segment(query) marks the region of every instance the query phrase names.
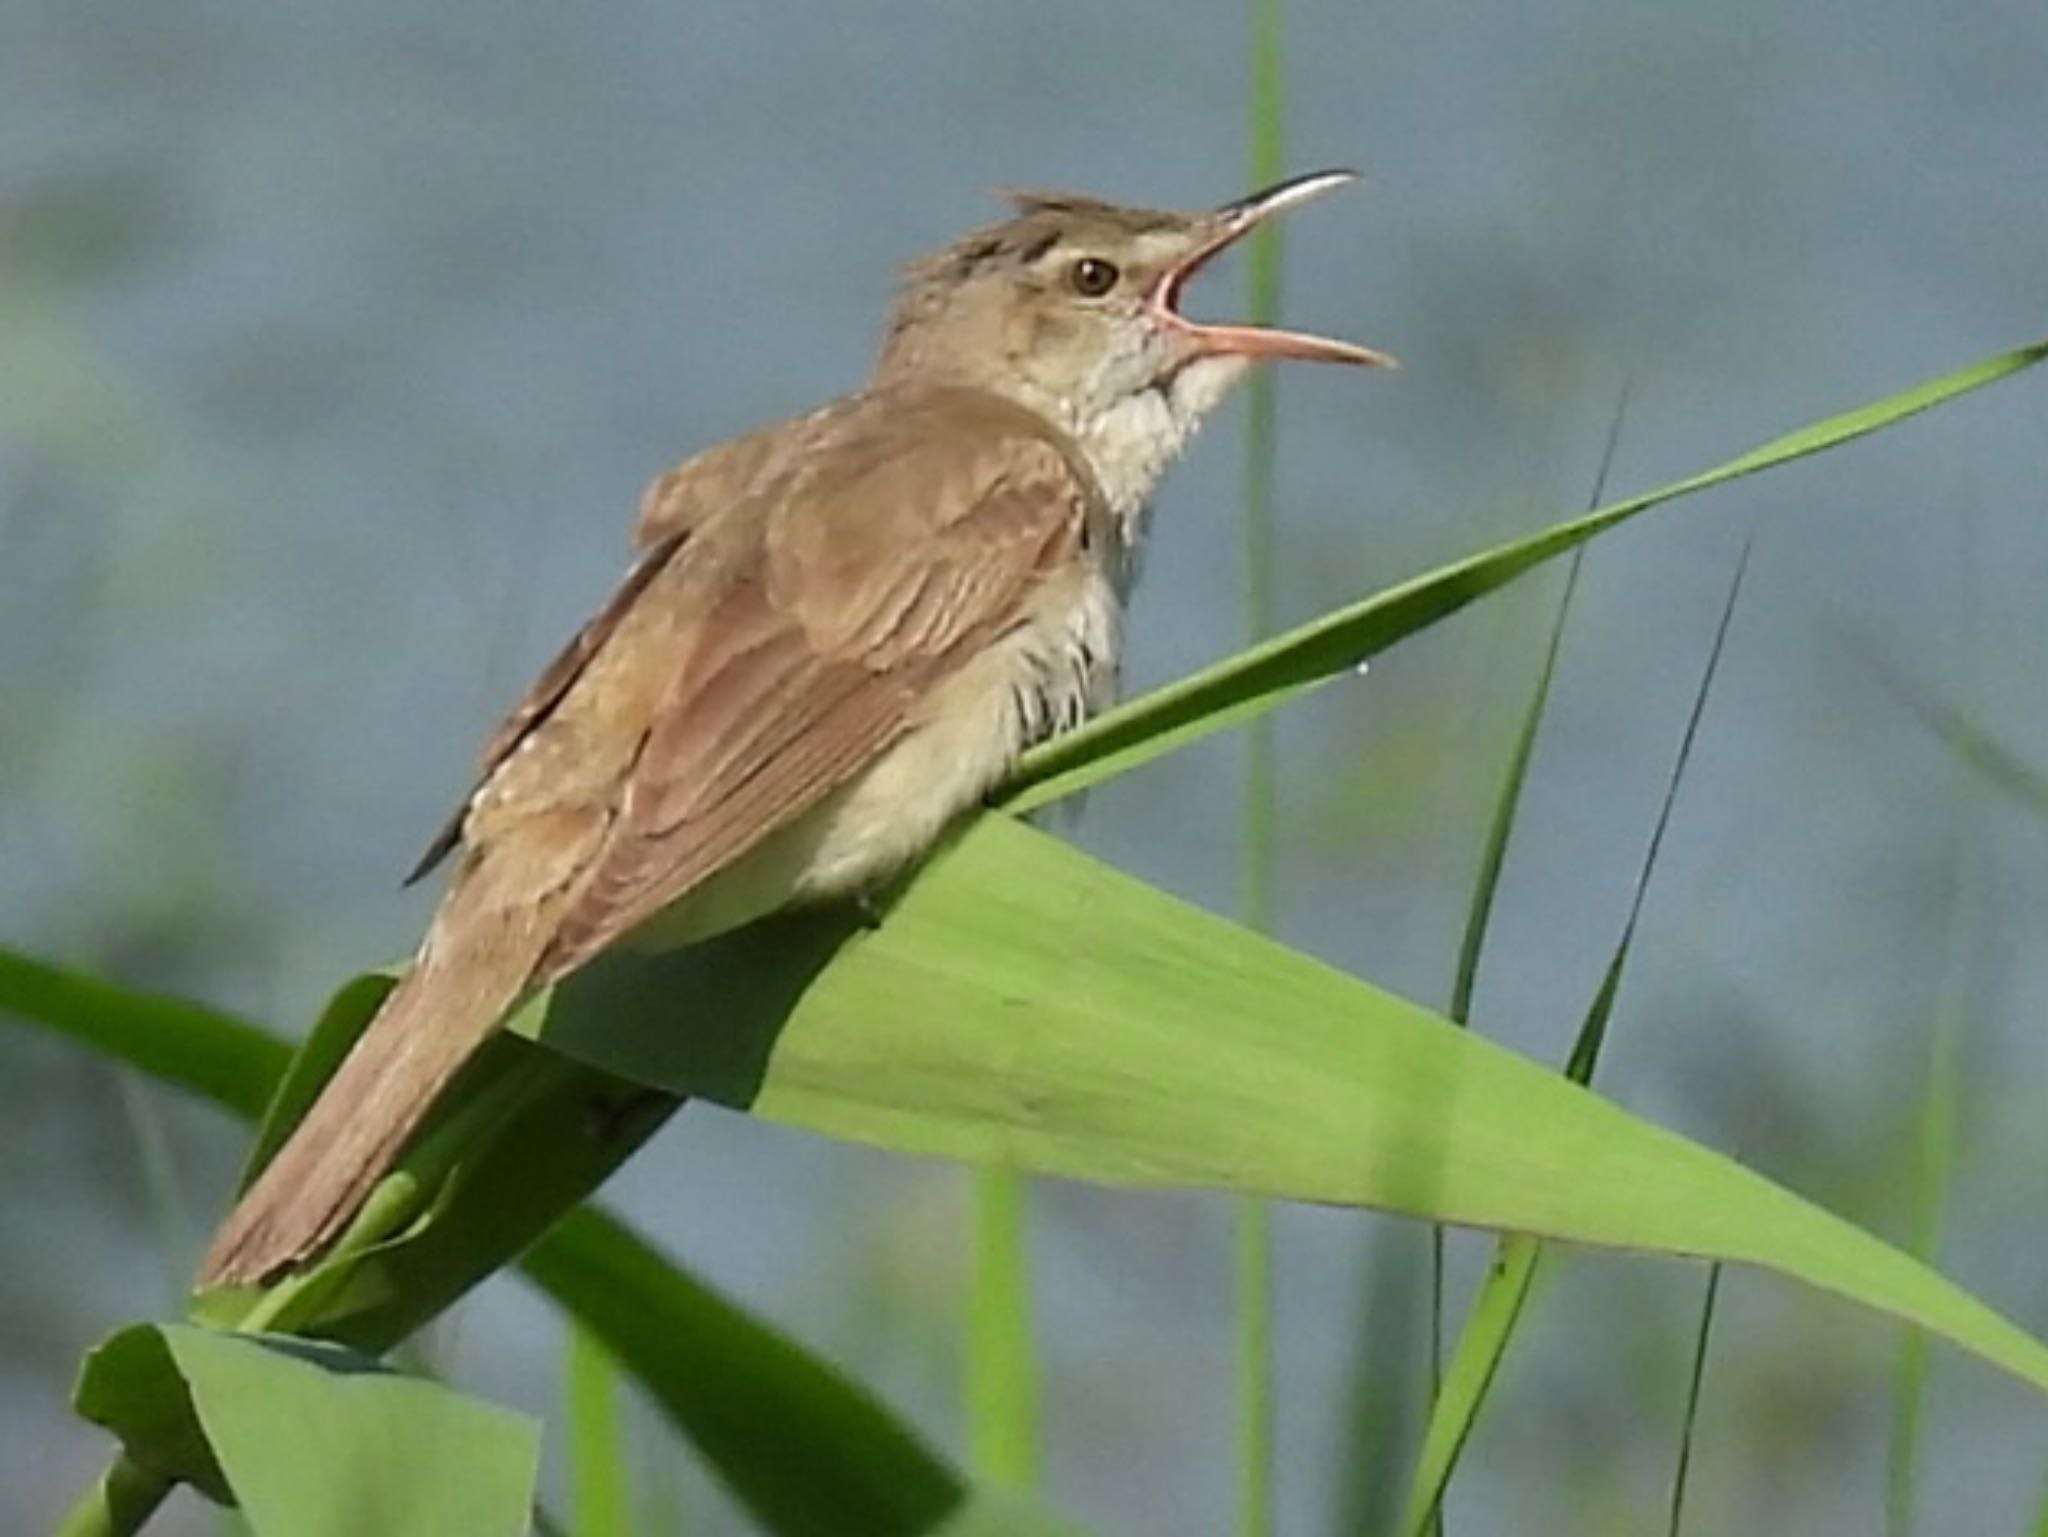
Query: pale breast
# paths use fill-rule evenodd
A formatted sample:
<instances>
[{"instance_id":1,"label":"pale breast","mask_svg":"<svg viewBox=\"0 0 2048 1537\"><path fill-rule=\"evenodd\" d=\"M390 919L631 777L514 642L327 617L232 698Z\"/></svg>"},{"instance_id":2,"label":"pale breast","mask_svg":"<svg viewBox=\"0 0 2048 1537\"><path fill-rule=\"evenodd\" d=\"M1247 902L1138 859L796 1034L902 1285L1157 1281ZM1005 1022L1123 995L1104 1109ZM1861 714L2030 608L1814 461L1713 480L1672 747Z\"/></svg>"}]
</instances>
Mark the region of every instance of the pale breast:
<instances>
[{"instance_id":1,"label":"pale breast","mask_svg":"<svg viewBox=\"0 0 2048 1537\"><path fill-rule=\"evenodd\" d=\"M1082 722L1114 697L1120 645L1120 602L1110 572L1091 564L1044 587L1022 621L942 684L920 708L917 724L869 768L638 930L628 943L655 950L708 938L797 900L827 899L877 887L928 850L954 818L977 804L1005 777L1026 747Z\"/></svg>"},{"instance_id":2,"label":"pale breast","mask_svg":"<svg viewBox=\"0 0 2048 1537\"><path fill-rule=\"evenodd\" d=\"M1046 586L1021 622L943 684L920 709L918 725L816 814L817 839L798 887L806 896L828 896L881 881L925 850L954 817L982 800L1031 745L1076 726L1114 697L1120 643L1120 604L1110 576L1090 565Z\"/></svg>"}]
</instances>

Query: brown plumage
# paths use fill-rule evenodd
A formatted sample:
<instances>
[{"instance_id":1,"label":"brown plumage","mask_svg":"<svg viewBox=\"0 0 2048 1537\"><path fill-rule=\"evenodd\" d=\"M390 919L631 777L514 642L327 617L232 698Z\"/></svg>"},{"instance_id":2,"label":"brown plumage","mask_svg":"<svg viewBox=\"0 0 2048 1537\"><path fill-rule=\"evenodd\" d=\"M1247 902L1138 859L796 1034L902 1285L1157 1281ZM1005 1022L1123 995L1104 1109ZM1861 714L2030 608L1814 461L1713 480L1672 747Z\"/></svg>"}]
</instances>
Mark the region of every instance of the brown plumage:
<instances>
[{"instance_id":1,"label":"brown plumage","mask_svg":"<svg viewBox=\"0 0 2048 1537\"><path fill-rule=\"evenodd\" d=\"M1265 215L1335 181L1326 175L1208 215L1169 215L1046 196L911 271L873 382L823 409L710 449L654 482L633 535L643 554L614 596L556 658L487 744L478 786L414 875L460 849L453 879L411 968L303 1121L225 1221L202 1265L201 1284L259 1281L316 1253L346 1226L463 1064L521 999L626 937L674 944L719 931L788 903L861 890L915 858L1037 738L1075 722L1108 697L1115 674L1120 606L1145 503L1159 471L1252 356L1380 361L1362 349L1282 332L1192 325L1171 308L1180 283L1209 254ZM1124 292L1080 293L1065 278L1082 259L1113 263Z\"/></svg>"}]
</instances>

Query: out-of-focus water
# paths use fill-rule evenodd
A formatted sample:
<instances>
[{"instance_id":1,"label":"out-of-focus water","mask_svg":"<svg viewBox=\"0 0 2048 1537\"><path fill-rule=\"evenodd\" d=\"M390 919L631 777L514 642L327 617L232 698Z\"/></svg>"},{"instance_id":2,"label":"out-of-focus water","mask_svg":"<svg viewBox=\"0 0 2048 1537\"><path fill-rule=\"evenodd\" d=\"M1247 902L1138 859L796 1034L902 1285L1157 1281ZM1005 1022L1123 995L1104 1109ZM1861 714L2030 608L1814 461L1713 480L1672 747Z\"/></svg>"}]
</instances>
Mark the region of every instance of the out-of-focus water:
<instances>
[{"instance_id":1,"label":"out-of-focus water","mask_svg":"<svg viewBox=\"0 0 2048 1537\"><path fill-rule=\"evenodd\" d=\"M1140 4L614 7L10 0L0 29L0 936L144 985L188 990L296 1028L336 977L409 947L428 899L394 889L498 710L623 567L623 530L643 481L694 447L854 383L874 341L892 264L988 215L993 184L1058 184L1141 201L1204 204L1244 191L1245 32L1236 9ZM1281 384L1282 611L1294 619L1565 511L1583 498L1618 394L1630 396L1614 486L1647 487L1799 423L2048 330L2048 8L2018 3L1523 7L1296 5L1289 14L1290 163L1360 165L1372 181L1289 225L1289 317L1388 347L1409 365L1390 378L1298 371ZM1943 1263L2025 1324L2048 1328L2048 1253L2038 1241L2048 822L1969 776L1887 690L1896 669L2047 767L2048 381L2029 379L1865 446L1663 512L1593 551L1480 995L1479 1024L1542 1056L1560 1055L1612 939L1736 548L1755 529L1755 566L1618 1017L1607 1086L1896 1238L1909 1227L1911 1132L1932 1019L1964 1010L1963 1125ZM1441 1004L1481 825L1556 589L1540 581L1458 619L1283 720L1283 933L1341 964ZM45 1528L104 1450L61 1406L79 1350L122 1319L166 1308L239 1152L237 1131L30 1036L0 1040L0 1529ZM859 1370L951 1447L960 1443L951 1351L961 1275L958 1176L693 1110L617 1182L620 1205L707 1274ZM1040 1206L1054 1498L1116 1532L1221 1532L1230 1503L1227 1205L1050 1188ZM1643 1531L1660 1519L1699 1277L1674 1265L1574 1259L1512 1364L1455 1500L1462 1532ZM1731 1281L1696 1454L1698 1530L1863 1533L1881 1506L1889 1330L1774 1281ZM1396 1224L1291 1212L1281 1219L1282 1530L1335 1531L1360 1305L1394 1306L1420 1235ZM1238 416L1226 413L1169 485L1136 618L1135 683L1156 682L1237 642ZM1235 744L1219 743L1095 795L1076 835L1124 865L1221 909L1234 893ZM1958 1531L2013 1532L2030 1520L2048 1415L1986 1370L1938 1353L1924 1502ZM532 1410L550 1406L558 1342L547 1314L505 1283L438 1336L458 1381ZM134 1105L169 1138L181 1197L147 1198ZM691 1481L705 1532L732 1519Z\"/></svg>"}]
</instances>

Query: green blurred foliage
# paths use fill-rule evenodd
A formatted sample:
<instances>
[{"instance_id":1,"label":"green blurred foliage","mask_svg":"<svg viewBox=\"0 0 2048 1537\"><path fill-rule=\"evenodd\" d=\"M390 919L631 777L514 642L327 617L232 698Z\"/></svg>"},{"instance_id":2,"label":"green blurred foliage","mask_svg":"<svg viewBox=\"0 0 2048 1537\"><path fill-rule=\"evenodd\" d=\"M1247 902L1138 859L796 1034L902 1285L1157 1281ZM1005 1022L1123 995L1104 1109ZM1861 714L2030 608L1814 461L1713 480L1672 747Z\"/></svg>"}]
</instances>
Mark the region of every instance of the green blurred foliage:
<instances>
[{"instance_id":1,"label":"green blurred foliage","mask_svg":"<svg viewBox=\"0 0 2048 1537\"><path fill-rule=\"evenodd\" d=\"M286 5L144 10L107 0L17 0L0 19L0 936L133 982L305 1022L334 978L405 949L423 911L392 884L451 797L486 722L615 571L638 482L695 445L838 389L862 367L890 263L982 213L979 187L1014 180L1194 202L1236 190L1242 25L1144 6L795 15L733 5L641 14ZM2015 4L1534 8L1294 7L1291 137L1302 162L1363 161L1372 196L1302 226L1289 252L1292 313L1389 346L1410 365L1382 389L1289 380L1280 396L1280 618L1300 618L1575 502L1620 382L1636 386L1617 488L1652 483L1773 428L2038 329L2048 15ZM1955 818L1984 857L1943 1264L2038 1328L2048 1316L2048 1259L2030 1234L2048 1142L2038 1098L2048 832L1992 793L1832 639L1865 633L2020 762L2048 765L2039 594L2048 569L2038 388L1753 492L1771 519L1724 698L1645 930L1611 1065L1617 1094L1903 1239ZM1279 932L1416 998L1440 1002L1494 773L1544 630L1533 594L1471 615L1282 719ZM1555 1060L1597 972L1734 529L1648 529L1595 555L1475 1019ZM673 1133L621 1181L621 1198L669 1243L952 1435L955 1255L946 1172L735 1122ZM1052 1486L1117 1531L1204 1531L1227 1499L1227 1215L1219 1203L1060 1191L1042 1219ZM45 1526L100 1453L57 1409L77 1352L110 1321L164 1306L162 1213L123 1092L104 1069L16 1032L0 1032L0 1528ZM1560 1265L1451 1499L1456 1531L1644 1531L1660 1518L1698 1293L1690 1270L1600 1259ZM1689 1529L1866 1532L1882 1499L1889 1336L1823 1303L1731 1276L1703 1405ZM1283 1531L1346 1530L1348 1340L1398 1362L1400 1228L1297 1213L1280 1225ZM1235 641L1232 433L1216 432L1170 487L1136 624L1138 682L1184 671ZM2021 1531L2039 1503L2040 1425L1985 1371L1938 1362L1920 1496L1929 1526ZM1232 898L1223 744L1096 795L1078 834L1119 862L1220 908ZM550 1403L553 1341L527 1302L487 1294L445 1331L446 1359L466 1385L536 1410ZM233 1176L242 1134L170 1099L158 1107L187 1225L201 1225ZM692 1496L692 1530L732 1530L731 1514Z\"/></svg>"}]
</instances>

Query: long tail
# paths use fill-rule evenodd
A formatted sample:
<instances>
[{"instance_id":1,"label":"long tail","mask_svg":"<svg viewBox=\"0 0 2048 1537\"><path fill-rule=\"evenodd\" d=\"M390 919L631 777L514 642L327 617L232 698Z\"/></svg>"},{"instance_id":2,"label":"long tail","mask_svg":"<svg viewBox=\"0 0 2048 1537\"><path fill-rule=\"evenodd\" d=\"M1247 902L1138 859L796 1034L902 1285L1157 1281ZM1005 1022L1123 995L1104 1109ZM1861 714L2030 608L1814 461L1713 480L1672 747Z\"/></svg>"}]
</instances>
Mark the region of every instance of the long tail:
<instances>
[{"instance_id":1,"label":"long tail","mask_svg":"<svg viewBox=\"0 0 2048 1537\"><path fill-rule=\"evenodd\" d=\"M390 996L299 1125L226 1218L201 1264L199 1286L261 1282L316 1253L345 1228L461 1067L476 1053L524 990L533 968L538 935L507 931L495 923L463 923L451 900L417 963Z\"/></svg>"}]
</instances>

